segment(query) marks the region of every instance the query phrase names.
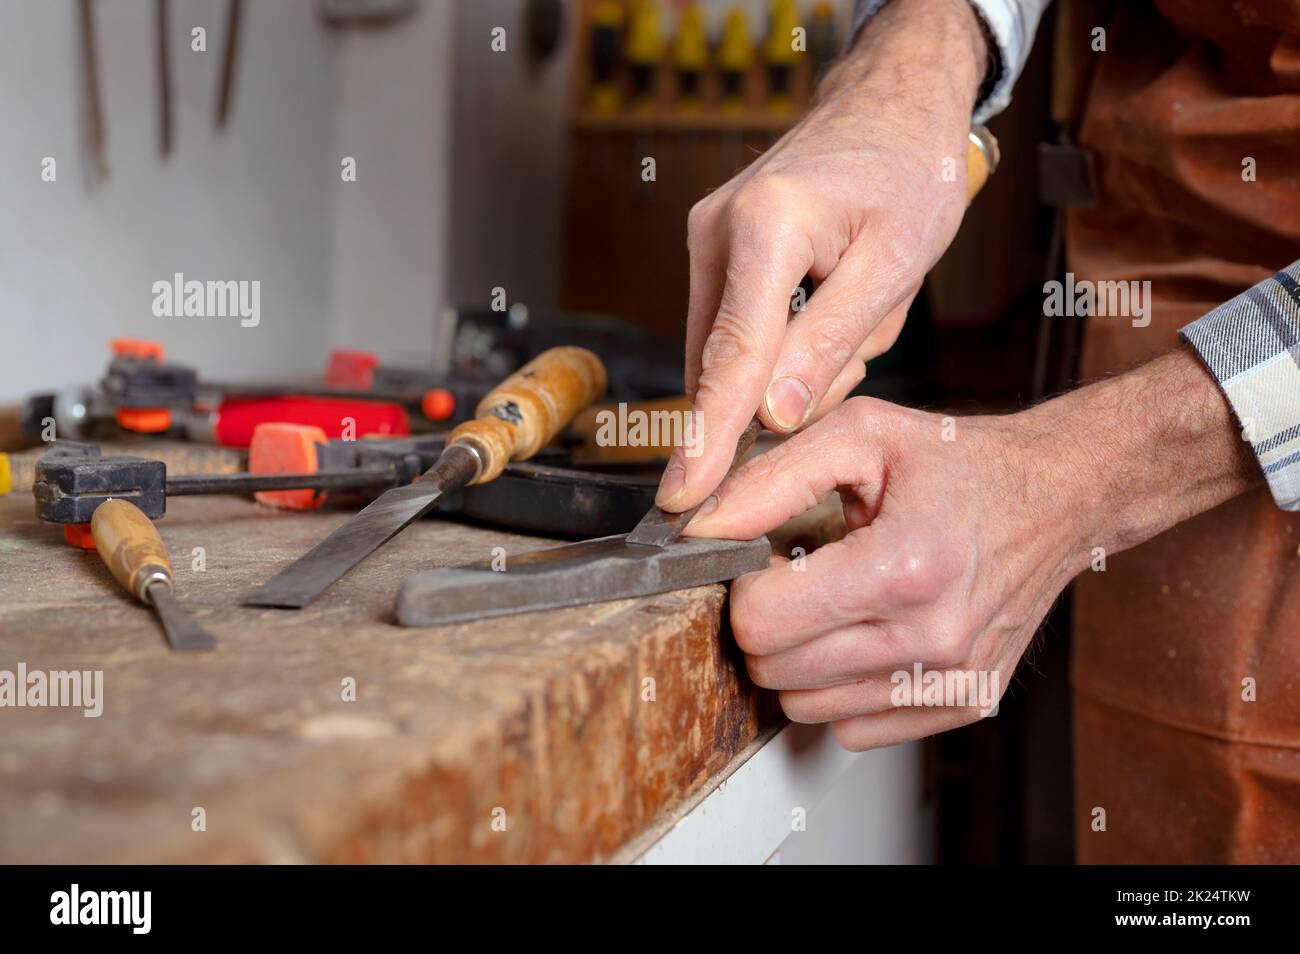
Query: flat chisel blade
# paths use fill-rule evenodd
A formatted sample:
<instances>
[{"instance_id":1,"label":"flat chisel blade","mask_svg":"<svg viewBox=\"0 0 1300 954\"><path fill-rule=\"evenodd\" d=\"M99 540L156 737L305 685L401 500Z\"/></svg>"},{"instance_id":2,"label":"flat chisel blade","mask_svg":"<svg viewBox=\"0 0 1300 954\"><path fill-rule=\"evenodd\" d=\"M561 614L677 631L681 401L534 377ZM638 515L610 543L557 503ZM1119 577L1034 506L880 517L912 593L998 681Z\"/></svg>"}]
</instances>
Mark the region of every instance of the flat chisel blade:
<instances>
[{"instance_id":1,"label":"flat chisel blade","mask_svg":"<svg viewBox=\"0 0 1300 954\"><path fill-rule=\"evenodd\" d=\"M415 483L386 491L297 560L242 600L242 605L294 609L308 605L332 584L408 525L432 509L442 496L468 484L477 473L478 462L472 451L457 445L450 445L432 469Z\"/></svg>"},{"instance_id":2,"label":"flat chisel blade","mask_svg":"<svg viewBox=\"0 0 1300 954\"><path fill-rule=\"evenodd\" d=\"M618 535L507 557L504 570L494 569L490 561L464 566L435 569L410 576L402 586L396 602L397 621L406 626L433 626L649 595L725 581L769 566L771 549L766 536L750 541L686 539L661 548L628 543L624 535Z\"/></svg>"},{"instance_id":3,"label":"flat chisel blade","mask_svg":"<svg viewBox=\"0 0 1300 954\"><path fill-rule=\"evenodd\" d=\"M215 638L198 624L188 612L184 610L174 598L167 583L155 583L147 588L148 600L162 626L170 647L174 651L203 651L215 649L216 644Z\"/></svg>"},{"instance_id":4,"label":"flat chisel blade","mask_svg":"<svg viewBox=\"0 0 1300 954\"><path fill-rule=\"evenodd\" d=\"M703 503L686 511L676 513L668 512L657 506L651 508L626 538L628 543L658 547L664 547L678 540ZM741 433L728 474L735 470L753 444L761 428L761 422L755 417Z\"/></svg>"}]
</instances>

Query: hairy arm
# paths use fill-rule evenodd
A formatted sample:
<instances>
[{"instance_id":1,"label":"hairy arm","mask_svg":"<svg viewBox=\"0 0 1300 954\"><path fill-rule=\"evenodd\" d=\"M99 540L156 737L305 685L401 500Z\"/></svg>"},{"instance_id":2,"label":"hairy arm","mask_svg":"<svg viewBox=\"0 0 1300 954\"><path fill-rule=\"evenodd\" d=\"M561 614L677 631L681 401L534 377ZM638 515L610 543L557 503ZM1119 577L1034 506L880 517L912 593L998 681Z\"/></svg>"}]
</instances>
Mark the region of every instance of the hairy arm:
<instances>
[{"instance_id":1,"label":"hairy arm","mask_svg":"<svg viewBox=\"0 0 1300 954\"><path fill-rule=\"evenodd\" d=\"M1045 453L1058 455L1057 475L1064 484L1065 502L1073 499L1072 521L1084 554L1075 572L1088 566L1087 551L1095 545L1114 553L1135 546L1175 525L1263 482L1261 471L1222 391L1190 348L1182 347L1126 373L1116 375L1038 406L1022 415L1023 432L1046 444Z\"/></svg>"}]
</instances>

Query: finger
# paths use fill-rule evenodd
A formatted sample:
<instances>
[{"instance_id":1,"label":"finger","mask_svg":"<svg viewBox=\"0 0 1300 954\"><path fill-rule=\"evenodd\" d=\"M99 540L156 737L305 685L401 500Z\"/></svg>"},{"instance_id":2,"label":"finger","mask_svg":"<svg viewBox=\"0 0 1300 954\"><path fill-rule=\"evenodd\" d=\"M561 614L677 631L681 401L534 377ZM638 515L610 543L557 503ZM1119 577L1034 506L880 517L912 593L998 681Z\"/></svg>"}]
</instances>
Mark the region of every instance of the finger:
<instances>
[{"instance_id":1,"label":"finger","mask_svg":"<svg viewBox=\"0 0 1300 954\"><path fill-rule=\"evenodd\" d=\"M883 470L883 447L870 431L870 401L860 405L851 403L774 448L747 461L715 492L716 503L700 511L685 531L691 536L733 539L753 539L811 508L839 487L855 488L868 501L878 496Z\"/></svg>"},{"instance_id":2,"label":"finger","mask_svg":"<svg viewBox=\"0 0 1300 954\"><path fill-rule=\"evenodd\" d=\"M792 648L764 655L747 656L746 663L752 681L759 687L778 690L811 690L843 685L911 666L923 650L914 646L903 631L878 623L853 623L830 631Z\"/></svg>"},{"instance_id":3,"label":"finger","mask_svg":"<svg viewBox=\"0 0 1300 954\"><path fill-rule=\"evenodd\" d=\"M974 723L982 719L982 710L972 707L950 708L897 708L882 713L851 717L832 723L832 731L839 744L850 751L863 751L913 741Z\"/></svg>"},{"instance_id":4,"label":"finger","mask_svg":"<svg viewBox=\"0 0 1300 954\"><path fill-rule=\"evenodd\" d=\"M692 458L678 453L666 469L655 502L669 511L682 511L701 503L721 482L731 464L737 440L762 401L787 323L791 291L813 263L812 245L790 218L782 222L780 208L752 212L753 202L733 203L729 227L726 277L719 305L701 352L701 369L694 401L702 433L699 456Z\"/></svg>"},{"instance_id":5,"label":"finger","mask_svg":"<svg viewBox=\"0 0 1300 954\"><path fill-rule=\"evenodd\" d=\"M850 580L857 575L853 551L846 539L820 548L802 559L803 570L796 570L793 564L744 575L732 583L729 615L734 639L744 653L754 656L769 656L800 646L822 634L859 620L844 597L840 581L847 575Z\"/></svg>"},{"instance_id":6,"label":"finger","mask_svg":"<svg viewBox=\"0 0 1300 954\"><path fill-rule=\"evenodd\" d=\"M969 656L978 634L973 628L923 614L966 569L967 558L928 527L915 528L911 513L901 520L882 514L871 524L788 565L743 576L733 584L729 618L736 643L747 654L765 656L784 652L860 622L885 628L886 637L861 641L846 664L859 674L879 672L920 661L933 666L948 667Z\"/></svg>"},{"instance_id":7,"label":"finger","mask_svg":"<svg viewBox=\"0 0 1300 954\"><path fill-rule=\"evenodd\" d=\"M964 658L976 650L979 636L941 623L892 618L901 615L902 605L890 606L888 619L828 626L822 619L803 626L773 618L773 602L785 594L756 591L757 574L732 592L732 630L738 645L747 655L747 667L752 681L760 687L778 690L818 689L847 684L884 673L910 671L917 663L929 669L954 668L954 658ZM866 590L860 596L862 604L873 598Z\"/></svg>"},{"instance_id":8,"label":"finger","mask_svg":"<svg viewBox=\"0 0 1300 954\"><path fill-rule=\"evenodd\" d=\"M688 397L694 399L699 380L702 350L721 300L727 265L727 236L717 197L712 197L694 206L688 218L689 291L685 359L685 386Z\"/></svg>"},{"instance_id":9,"label":"finger","mask_svg":"<svg viewBox=\"0 0 1300 954\"><path fill-rule=\"evenodd\" d=\"M779 698L787 717L796 722L811 724L839 721L865 715L883 714L899 709L926 707L980 717L995 713L1000 697L1000 672L994 672L994 679L975 669L928 667L914 663L831 686L780 691ZM936 691L928 682L933 678L937 687L954 686L951 697L945 695L940 703L926 702L927 694Z\"/></svg>"},{"instance_id":10,"label":"finger","mask_svg":"<svg viewBox=\"0 0 1300 954\"><path fill-rule=\"evenodd\" d=\"M742 576L733 583L730 604L730 620L736 644L748 655L765 656L785 652L833 631L859 623L886 624L896 606L883 581L898 574L889 564L893 558L889 553L877 553L870 528L819 548L802 560L802 571L794 563ZM898 653L888 652L885 657L892 658Z\"/></svg>"},{"instance_id":11,"label":"finger","mask_svg":"<svg viewBox=\"0 0 1300 954\"><path fill-rule=\"evenodd\" d=\"M789 323L773 373L772 384L765 396L763 423L773 430L788 432L803 426L879 323L899 309L911 295L911 285L900 285L879 273L871 256L874 246L862 238L849 248L799 314Z\"/></svg>"},{"instance_id":12,"label":"finger","mask_svg":"<svg viewBox=\"0 0 1300 954\"><path fill-rule=\"evenodd\" d=\"M890 675L879 674L845 684L821 688L780 691L779 700L786 717L794 722L806 724L828 723L859 716L885 713L897 708L891 697L895 688Z\"/></svg>"}]
</instances>

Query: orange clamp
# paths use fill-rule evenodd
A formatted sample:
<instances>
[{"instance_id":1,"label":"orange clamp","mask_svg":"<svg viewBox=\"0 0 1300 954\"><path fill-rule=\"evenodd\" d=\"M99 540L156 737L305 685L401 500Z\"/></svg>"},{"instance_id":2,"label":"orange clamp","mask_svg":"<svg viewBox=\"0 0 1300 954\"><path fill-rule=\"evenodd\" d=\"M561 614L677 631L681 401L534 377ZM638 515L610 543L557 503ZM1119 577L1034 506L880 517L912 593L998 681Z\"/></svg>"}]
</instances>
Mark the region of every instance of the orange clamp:
<instances>
[{"instance_id":1,"label":"orange clamp","mask_svg":"<svg viewBox=\"0 0 1300 954\"><path fill-rule=\"evenodd\" d=\"M254 430L249 449L248 472L263 474L292 473L316 473L319 468L318 446L327 443L325 431L315 426L275 422L259 423ZM306 510L318 508L325 502L326 494L307 488L301 489L257 492L254 496L261 503L283 509Z\"/></svg>"}]
</instances>

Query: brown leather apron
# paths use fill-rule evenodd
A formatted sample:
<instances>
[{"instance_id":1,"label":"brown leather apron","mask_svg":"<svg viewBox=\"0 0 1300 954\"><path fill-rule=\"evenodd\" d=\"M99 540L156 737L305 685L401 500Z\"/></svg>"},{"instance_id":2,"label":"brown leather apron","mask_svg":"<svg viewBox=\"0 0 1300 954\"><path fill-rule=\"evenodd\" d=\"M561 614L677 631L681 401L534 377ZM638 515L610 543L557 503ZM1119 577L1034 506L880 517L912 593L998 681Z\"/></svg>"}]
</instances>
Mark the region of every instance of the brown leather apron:
<instances>
[{"instance_id":1,"label":"brown leather apron","mask_svg":"<svg viewBox=\"0 0 1300 954\"><path fill-rule=\"evenodd\" d=\"M1086 572L1076 582L1073 664L1078 858L1083 862L1300 862L1300 515L1279 510L1264 488L1208 512L1131 551L1108 558L1105 572ZM1127 319L1093 317L1086 324L1082 369L1085 380L1122 370L1178 345L1177 329L1300 256L1300 0L1122 0L1107 28L1107 50L1096 64L1079 140L1098 156L1098 207L1071 211L1068 228L1069 264L1077 279L1152 281L1151 324L1137 328ZM1251 159L1255 181L1242 179Z\"/></svg>"}]
</instances>

